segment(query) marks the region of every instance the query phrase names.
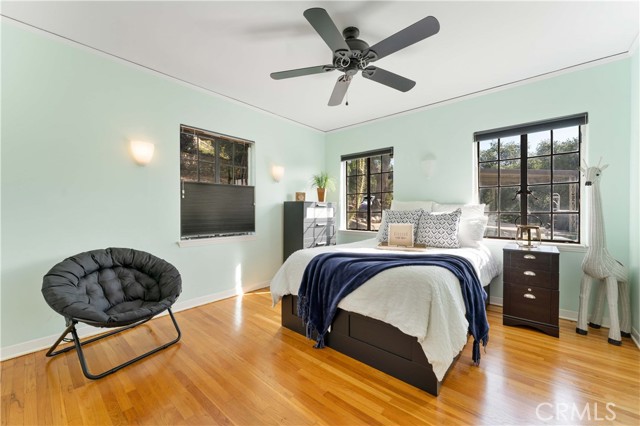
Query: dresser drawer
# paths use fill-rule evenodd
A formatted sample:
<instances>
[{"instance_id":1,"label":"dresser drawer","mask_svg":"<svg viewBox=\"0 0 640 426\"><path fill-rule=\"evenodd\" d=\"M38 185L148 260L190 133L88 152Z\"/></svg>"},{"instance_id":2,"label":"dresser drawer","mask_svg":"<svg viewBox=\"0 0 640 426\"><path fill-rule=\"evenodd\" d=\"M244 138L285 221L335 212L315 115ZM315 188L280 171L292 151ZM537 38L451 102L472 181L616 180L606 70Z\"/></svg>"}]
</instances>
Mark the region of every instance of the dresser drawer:
<instances>
[{"instance_id":1,"label":"dresser drawer","mask_svg":"<svg viewBox=\"0 0 640 426\"><path fill-rule=\"evenodd\" d=\"M532 269L506 268L504 271L504 282L512 285L533 286L547 288L553 290L558 290L558 278L557 273L553 273L547 271Z\"/></svg>"},{"instance_id":2,"label":"dresser drawer","mask_svg":"<svg viewBox=\"0 0 640 426\"><path fill-rule=\"evenodd\" d=\"M553 325L558 325L558 312L553 312L553 306L557 307L558 291L531 286L526 286L505 284L504 294L505 298L504 307L504 314L532 321Z\"/></svg>"},{"instance_id":3,"label":"dresser drawer","mask_svg":"<svg viewBox=\"0 0 640 426\"><path fill-rule=\"evenodd\" d=\"M317 206L313 207L306 207L305 214L304 218L305 222L315 220L324 220L333 219L335 216L335 210L333 206Z\"/></svg>"},{"instance_id":4,"label":"dresser drawer","mask_svg":"<svg viewBox=\"0 0 640 426\"><path fill-rule=\"evenodd\" d=\"M319 218L317 219L304 219L303 222L305 227L314 226L317 224L321 226L328 223L332 223L335 221L331 218Z\"/></svg>"},{"instance_id":5,"label":"dresser drawer","mask_svg":"<svg viewBox=\"0 0 640 426\"><path fill-rule=\"evenodd\" d=\"M329 238L335 233L334 226L332 225L328 225L323 227L315 229L315 235L316 237L325 238Z\"/></svg>"},{"instance_id":6,"label":"dresser drawer","mask_svg":"<svg viewBox=\"0 0 640 426\"><path fill-rule=\"evenodd\" d=\"M312 235L311 237L305 237L303 240L303 248L308 248L315 247L315 240Z\"/></svg>"}]
</instances>

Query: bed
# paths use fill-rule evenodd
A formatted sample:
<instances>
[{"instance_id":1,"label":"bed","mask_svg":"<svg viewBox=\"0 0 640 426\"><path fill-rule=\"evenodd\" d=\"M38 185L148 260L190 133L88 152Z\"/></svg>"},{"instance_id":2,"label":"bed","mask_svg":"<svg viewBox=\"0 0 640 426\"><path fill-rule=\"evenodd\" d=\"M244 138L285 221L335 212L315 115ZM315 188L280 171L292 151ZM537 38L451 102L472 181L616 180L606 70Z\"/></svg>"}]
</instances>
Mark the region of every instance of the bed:
<instances>
[{"instance_id":1,"label":"bed","mask_svg":"<svg viewBox=\"0 0 640 426\"><path fill-rule=\"evenodd\" d=\"M434 266L406 266L380 272L341 301L330 331L325 339L325 344L330 347L434 395L438 395L443 379L467 342L468 323L465 317L465 308L458 279L446 269ZM389 253L377 248L378 239L371 239L359 242L297 251L288 258L271 281L271 292L274 305L281 302L282 316L282 326L305 335L305 330L297 311L297 296L302 276L307 265L316 254L334 251L366 253L372 256ZM487 247L479 243L474 246L448 249L430 248L423 252L408 252L416 255L445 253L464 257L471 262L483 286L488 286L491 280L500 273L500 266Z\"/></svg>"}]
</instances>

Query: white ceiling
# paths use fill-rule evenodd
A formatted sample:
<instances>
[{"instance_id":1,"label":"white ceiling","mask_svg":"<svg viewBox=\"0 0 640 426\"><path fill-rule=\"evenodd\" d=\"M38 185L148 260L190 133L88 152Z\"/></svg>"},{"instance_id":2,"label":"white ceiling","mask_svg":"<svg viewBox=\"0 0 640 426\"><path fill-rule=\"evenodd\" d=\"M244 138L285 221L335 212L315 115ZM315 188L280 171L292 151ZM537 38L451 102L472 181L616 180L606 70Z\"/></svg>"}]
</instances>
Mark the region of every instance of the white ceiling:
<instances>
[{"instance_id":1,"label":"white ceiling","mask_svg":"<svg viewBox=\"0 0 640 426\"><path fill-rule=\"evenodd\" d=\"M328 131L406 111L627 52L639 35L639 1L615 2L611 1L463 2L398 2L390 1L274 2L270 1L130 2L12 2L2 1L2 15L144 66L219 94L323 131ZM348 94L349 106L328 107L327 102L339 73L333 72L278 81L270 79L271 72L331 63L331 51L303 16L304 10L312 7L325 8L340 30L348 26L360 28L360 38L372 45L426 16L436 16L441 28L438 34L378 61L375 65L417 81L416 87L404 94L356 75L350 86Z\"/></svg>"}]
</instances>

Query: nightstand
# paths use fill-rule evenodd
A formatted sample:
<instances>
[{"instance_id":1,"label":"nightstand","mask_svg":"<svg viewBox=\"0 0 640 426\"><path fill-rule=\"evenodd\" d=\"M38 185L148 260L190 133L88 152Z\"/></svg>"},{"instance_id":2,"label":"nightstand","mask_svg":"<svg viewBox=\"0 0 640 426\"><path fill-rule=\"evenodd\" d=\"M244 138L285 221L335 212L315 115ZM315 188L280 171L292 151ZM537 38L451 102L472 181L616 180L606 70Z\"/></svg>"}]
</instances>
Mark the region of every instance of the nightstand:
<instances>
[{"instance_id":1,"label":"nightstand","mask_svg":"<svg viewBox=\"0 0 640 426\"><path fill-rule=\"evenodd\" d=\"M559 311L559 252L556 246L541 246L531 249L523 249L515 244L509 244L503 248L504 267L503 316L503 324L511 326L516 325L525 325L535 328L555 337L559 337L558 315Z\"/></svg>"}]
</instances>

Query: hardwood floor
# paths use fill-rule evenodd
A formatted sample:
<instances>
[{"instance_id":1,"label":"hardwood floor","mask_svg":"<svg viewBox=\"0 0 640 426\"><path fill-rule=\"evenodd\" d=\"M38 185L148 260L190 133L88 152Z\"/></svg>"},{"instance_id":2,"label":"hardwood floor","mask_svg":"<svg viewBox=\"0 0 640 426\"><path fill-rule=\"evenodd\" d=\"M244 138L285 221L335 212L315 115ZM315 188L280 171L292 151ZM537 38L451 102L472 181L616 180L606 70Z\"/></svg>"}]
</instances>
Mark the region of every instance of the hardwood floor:
<instances>
[{"instance_id":1,"label":"hardwood floor","mask_svg":"<svg viewBox=\"0 0 640 426\"><path fill-rule=\"evenodd\" d=\"M177 313L176 317L184 334L181 342L149 358L98 381L91 381L83 377L75 351L51 359L44 357L44 351L2 362L2 425L95 424L213 424L246 425L279 424L287 425L392 424L629 424L640 425L640 351L630 339L624 339L622 348L607 344L607 329L591 330L587 337L575 334L575 323L561 320L559 340L529 329L503 326L500 308L491 307L488 314L491 327L489 345L479 368L471 365L471 341L446 378L440 396L436 398L327 348L318 351L302 336L281 327L279 306L272 309L269 292L264 290ZM173 332L169 317L162 317L136 329L88 346L86 352L90 368L96 372L150 348L155 343L169 340Z\"/></svg>"}]
</instances>

